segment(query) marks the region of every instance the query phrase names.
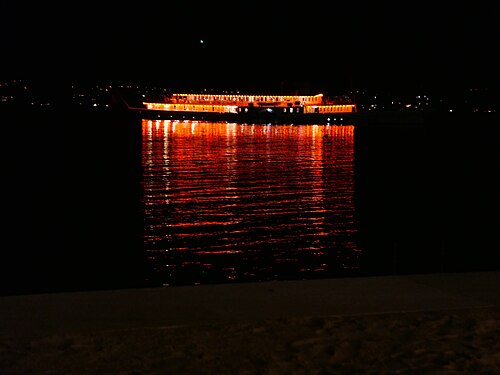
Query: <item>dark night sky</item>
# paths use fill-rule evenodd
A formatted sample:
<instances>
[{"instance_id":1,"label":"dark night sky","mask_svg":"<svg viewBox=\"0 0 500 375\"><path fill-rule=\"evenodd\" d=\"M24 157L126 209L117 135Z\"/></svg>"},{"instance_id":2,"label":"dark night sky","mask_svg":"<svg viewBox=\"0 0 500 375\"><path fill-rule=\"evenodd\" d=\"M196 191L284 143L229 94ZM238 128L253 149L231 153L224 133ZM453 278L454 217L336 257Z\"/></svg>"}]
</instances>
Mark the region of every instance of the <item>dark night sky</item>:
<instances>
[{"instance_id":1,"label":"dark night sky","mask_svg":"<svg viewBox=\"0 0 500 375\"><path fill-rule=\"evenodd\" d=\"M498 85L498 48L500 21L499 1L480 1L452 4L405 2L318 1L314 2L269 1L213 1L202 4L187 1L141 2L69 2L65 5L49 5L45 2L30 4L2 0L0 10L3 57L1 65L5 77L55 79L63 82L78 80L140 80L163 84L208 85L225 87L271 85L286 82L291 85L345 88L353 87L485 86Z\"/></svg>"}]
</instances>

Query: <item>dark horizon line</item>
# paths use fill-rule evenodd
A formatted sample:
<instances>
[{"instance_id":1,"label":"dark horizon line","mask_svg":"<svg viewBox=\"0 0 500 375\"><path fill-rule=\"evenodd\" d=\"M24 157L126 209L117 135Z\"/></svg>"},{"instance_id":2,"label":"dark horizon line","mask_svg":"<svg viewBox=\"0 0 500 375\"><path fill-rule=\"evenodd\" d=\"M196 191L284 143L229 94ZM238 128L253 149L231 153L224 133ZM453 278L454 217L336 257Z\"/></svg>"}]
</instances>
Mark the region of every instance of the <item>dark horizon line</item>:
<instances>
[{"instance_id":1,"label":"dark horizon line","mask_svg":"<svg viewBox=\"0 0 500 375\"><path fill-rule=\"evenodd\" d=\"M336 85L332 82L321 83L316 80L299 79L287 81L283 80L250 82L246 81L222 82L191 82L154 78L78 78L53 79L49 77L22 77L18 78L0 78L0 84L17 81L27 83L38 91L45 90L49 93L54 93L60 90L61 94L74 86L85 87L104 85L117 86L133 85L146 88L148 87L191 91L196 90L207 90L211 91L222 90L232 92L236 91L263 92L310 92L339 93L343 93L360 91L389 92L395 93L400 92L452 92L475 89L493 91L498 91L495 85L491 84L470 82L462 83L457 82L453 85L433 84L400 84L389 82L382 84L367 81Z\"/></svg>"}]
</instances>

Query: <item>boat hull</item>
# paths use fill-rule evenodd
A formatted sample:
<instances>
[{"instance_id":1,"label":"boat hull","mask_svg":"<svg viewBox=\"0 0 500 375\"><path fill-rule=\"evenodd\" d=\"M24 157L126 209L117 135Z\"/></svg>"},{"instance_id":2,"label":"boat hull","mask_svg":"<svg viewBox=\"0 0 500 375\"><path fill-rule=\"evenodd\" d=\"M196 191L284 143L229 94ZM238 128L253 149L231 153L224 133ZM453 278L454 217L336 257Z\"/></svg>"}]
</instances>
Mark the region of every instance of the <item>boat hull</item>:
<instances>
[{"instance_id":1,"label":"boat hull","mask_svg":"<svg viewBox=\"0 0 500 375\"><path fill-rule=\"evenodd\" d=\"M285 124L336 124L340 125L347 124L352 124L357 120L356 112L346 113L288 113L262 110L245 112L233 113L201 112L179 111L149 110L151 109L138 109L140 117L148 119L179 120L217 121L241 123Z\"/></svg>"}]
</instances>

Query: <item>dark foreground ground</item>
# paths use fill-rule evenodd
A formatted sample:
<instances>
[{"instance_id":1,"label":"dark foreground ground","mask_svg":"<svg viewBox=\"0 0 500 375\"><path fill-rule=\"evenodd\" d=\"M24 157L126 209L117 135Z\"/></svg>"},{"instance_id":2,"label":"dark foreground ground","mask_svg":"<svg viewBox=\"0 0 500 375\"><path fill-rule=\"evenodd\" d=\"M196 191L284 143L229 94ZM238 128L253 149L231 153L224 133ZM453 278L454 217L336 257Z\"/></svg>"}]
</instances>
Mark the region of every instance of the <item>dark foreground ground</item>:
<instances>
[{"instance_id":1,"label":"dark foreground ground","mask_svg":"<svg viewBox=\"0 0 500 375\"><path fill-rule=\"evenodd\" d=\"M5 374L77 374L100 373L129 374L308 374L396 373L401 374L492 374L500 372L500 345L497 339L500 333L500 273L496 272L377 277L347 279L273 282L225 285L217 285L7 296L0 298L0 373Z\"/></svg>"}]
</instances>

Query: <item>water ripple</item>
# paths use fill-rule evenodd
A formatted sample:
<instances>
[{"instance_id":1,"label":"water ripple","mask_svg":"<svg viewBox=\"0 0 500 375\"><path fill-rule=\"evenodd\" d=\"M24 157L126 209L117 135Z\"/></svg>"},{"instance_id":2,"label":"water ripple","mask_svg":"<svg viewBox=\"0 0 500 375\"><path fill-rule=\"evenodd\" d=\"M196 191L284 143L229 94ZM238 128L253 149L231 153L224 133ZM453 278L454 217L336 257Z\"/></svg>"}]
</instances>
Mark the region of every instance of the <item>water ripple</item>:
<instances>
[{"instance_id":1,"label":"water ripple","mask_svg":"<svg viewBox=\"0 0 500 375\"><path fill-rule=\"evenodd\" d=\"M144 240L151 282L164 285L302 278L339 275L359 268L360 250L356 241L357 232L353 200L354 188L354 126L306 125L302 126L278 125L246 125L206 122L144 121L142 161L143 172Z\"/></svg>"}]
</instances>

